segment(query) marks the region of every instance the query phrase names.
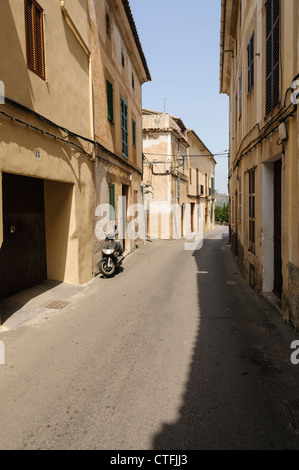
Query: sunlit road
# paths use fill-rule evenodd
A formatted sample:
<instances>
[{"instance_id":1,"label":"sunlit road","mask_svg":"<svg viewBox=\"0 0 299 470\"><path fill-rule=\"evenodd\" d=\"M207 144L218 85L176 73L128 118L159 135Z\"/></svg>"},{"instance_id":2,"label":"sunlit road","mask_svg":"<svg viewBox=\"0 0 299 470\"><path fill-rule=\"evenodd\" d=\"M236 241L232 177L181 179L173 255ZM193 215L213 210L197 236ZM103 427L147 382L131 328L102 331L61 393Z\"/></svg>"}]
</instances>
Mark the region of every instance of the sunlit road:
<instances>
[{"instance_id":1,"label":"sunlit road","mask_svg":"<svg viewBox=\"0 0 299 470\"><path fill-rule=\"evenodd\" d=\"M299 449L299 438L284 407L284 401L299 398L299 367L290 363L290 344L297 337L264 300L259 297L243 280L228 246L227 228L218 227L208 234L203 248L197 252L185 251L183 241L160 241L149 243L126 258L123 271L112 279L95 278L84 291L68 300L70 304L61 310L40 315L30 322L14 330L0 333L0 340L5 343L6 365L0 365L0 449L134 449L138 450L209 449Z\"/></svg>"}]
</instances>

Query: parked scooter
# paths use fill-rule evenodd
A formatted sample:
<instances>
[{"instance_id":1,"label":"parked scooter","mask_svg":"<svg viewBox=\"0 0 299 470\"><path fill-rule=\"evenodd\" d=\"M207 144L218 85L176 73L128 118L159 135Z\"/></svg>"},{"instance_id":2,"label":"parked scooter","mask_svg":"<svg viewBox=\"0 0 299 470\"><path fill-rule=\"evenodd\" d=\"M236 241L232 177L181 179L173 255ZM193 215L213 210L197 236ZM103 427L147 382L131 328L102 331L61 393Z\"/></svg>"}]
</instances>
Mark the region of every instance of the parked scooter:
<instances>
[{"instance_id":1,"label":"parked scooter","mask_svg":"<svg viewBox=\"0 0 299 470\"><path fill-rule=\"evenodd\" d=\"M124 258L123 254L123 250L121 241L116 238L118 237L117 230L117 226L114 226L114 234L106 234L106 238L104 244L102 252L102 258L99 264L99 270L103 276L108 277L112 277L115 272L117 267L121 266L122 262Z\"/></svg>"}]
</instances>

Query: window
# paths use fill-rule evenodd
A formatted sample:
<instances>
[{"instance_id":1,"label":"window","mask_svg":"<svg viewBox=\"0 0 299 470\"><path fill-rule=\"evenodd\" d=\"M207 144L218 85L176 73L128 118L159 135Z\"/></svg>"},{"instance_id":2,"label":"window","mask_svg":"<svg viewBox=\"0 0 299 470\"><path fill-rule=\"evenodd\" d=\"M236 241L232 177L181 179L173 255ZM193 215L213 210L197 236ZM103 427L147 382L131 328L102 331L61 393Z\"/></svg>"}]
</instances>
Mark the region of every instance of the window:
<instances>
[{"instance_id":1,"label":"window","mask_svg":"<svg viewBox=\"0 0 299 470\"><path fill-rule=\"evenodd\" d=\"M243 113L242 112L242 71L240 72L239 81L239 114Z\"/></svg>"},{"instance_id":2,"label":"window","mask_svg":"<svg viewBox=\"0 0 299 470\"><path fill-rule=\"evenodd\" d=\"M280 0L267 0L266 5L266 115L270 114L279 103L279 99L280 79L279 75L280 35Z\"/></svg>"},{"instance_id":3,"label":"window","mask_svg":"<svg viewBox=\"0 0 299 470\"><path fill-rule=\"evenodd\" d=\"M255 253L255 171L253 170L249 172L249 251L251 251L254 255Z\"/></svg>"},{"instance_id":4,"label":"window","mask_svg":"<svg viewBox=\"0 0 299 470\"><path fill-rule=\"evenodd\" d=\"M121 95L121 122L122 142L122 155L126 158L128 158L128 131L127 110L127 104L123 97Z\"/></svg>"},{"instance_id":5,"label":"window","mask_svg":"<svg viewBox=\"0 0 299 470\"><path fill-rule=\"evenodd\" d=\"M109 184L109 203L110 207L109 214L109 220L115 220L115 185L113 184Z\"/></svg>"},{"instance_id":6,"label":"window","mask_svg":"<svg viewBox=\"0 0 299 470\"><path fill-rule=\"evenodd\" d=\"M132 88L135 89L135 80L133 72L132 75Z\"/></svg>"},{"instance_id":7,"label":"window","mask_svg":"<svg viewBox=\"0 0 299 470\"><path fill-rule=\"evenodd\" d=\"M204 195L204 185L200 185L200 194L203 195Z\"/></svg>"},{"instance_id":8,"label":"window","mask_svg":"<svg viewBox=\"0 0 299 470\"><path fill-rule=\"evenodd\" d=\"M189 168L189 183L191 186L192 182L192 168Z\"/></svg>"},{"instance_id":9,"label":"window","mask_svg":"<svg viewBox=\"0 0 299 470\"><path fill-rule=\"evenodd\" d=\"M132 118L132 137L133 147L136 147L136 123Z\"/></svg>"},{"instance_id":10,"label":"window","mask_svg":"<svg viewBox=\"0 0 299 470\"><path fill-rule=\"evenodd\" d=\"M113 85L107 80L106 85L107 83L107 116L110 121L113 122Z\"/></svg>"},{"instance_id":11,"label":"window","mask_svg":"<svg viewBox=\"0 0 299 470\"><path fill-rule=\"evenodd\" d=\"M43 9L33 0L25 0L25 27L26 37L27 59L27 67L41 78L45 80L45 68L44 45L43 16Z\"/></svg>"},{"instance_id":12,"label":"window","mask_svg":"<svg viewBox=\"0 0 299 470\"><path fill-rule=\"evenodd\" d=\"M123 49L121 51L121 62L123 69L125 66L125 57Z\"/></svg>"},{"instance_id":13,"label":"window","mask_svg":"<svg viewBox=\"0 0 299 470\"><path fill-rule=\"evenodd\" d=\"M254 86L254 33L253 33L250 39L247 49L247 53L248 71L248 93L249 95Z\"/></svg>"}]
</instances>

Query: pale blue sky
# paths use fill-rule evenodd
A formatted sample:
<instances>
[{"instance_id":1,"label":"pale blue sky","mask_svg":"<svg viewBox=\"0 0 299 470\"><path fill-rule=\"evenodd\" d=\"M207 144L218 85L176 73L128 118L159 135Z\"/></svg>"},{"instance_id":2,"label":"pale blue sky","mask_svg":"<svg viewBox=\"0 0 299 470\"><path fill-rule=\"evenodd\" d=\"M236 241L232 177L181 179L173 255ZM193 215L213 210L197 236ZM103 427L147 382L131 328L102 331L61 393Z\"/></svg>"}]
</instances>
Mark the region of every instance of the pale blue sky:
<instances>
[{"instance_id":1,"label":"pale blue sky","mask_svg":"<svg viewBox=\"0 0 299 470\"><path fill-rule=\"evenodd\" d=\"M143 107L158 111L163 112L165 107L166 112L181 118L186 126L194 130L212 153L218 153L228 149L228 96L219 94L220 29L221 0L130 0L131 8L137 28L139 36L153 81L143 85ZM216 188L222 193L227 193L227 158L216 158Z\"/></svg>"}]
</instances>

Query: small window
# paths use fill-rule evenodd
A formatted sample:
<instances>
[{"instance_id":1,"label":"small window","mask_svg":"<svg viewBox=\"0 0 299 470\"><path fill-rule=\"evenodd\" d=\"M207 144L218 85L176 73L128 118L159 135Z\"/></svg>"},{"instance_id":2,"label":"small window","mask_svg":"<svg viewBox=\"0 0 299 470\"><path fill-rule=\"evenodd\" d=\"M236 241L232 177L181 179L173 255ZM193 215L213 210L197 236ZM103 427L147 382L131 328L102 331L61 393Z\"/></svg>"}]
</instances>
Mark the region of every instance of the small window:
<instances>
[{"instance_id":1,"label":"small window","mask_svg":"<svg viewBox=\"0 0 299 470\"><path fill-rule=\"evenodd\" d=\"M189 182L191 186L192 184L192 168L189 168Z\"/></svg>"},{"instance_id":2,"label":"small window","mask_svg":"<svg viewBox=\"0 0 299 470\"><path fill-rule=\"evenodd\" d=\"M253 33L249 42L247 49L247 53L248 71L248 94L250 94L254 86L254 33Z\"/></svg>"},{"instance_id":3,"label":"small window","mask_svg":"<svg viewBox=\"0 0 299 470\"><path fill-rule=\"evenodd\" d=\"M110 121L113 122L113 85L107 79L107 116Z\"/></svg>"},{"instance_id":4,"label":"small window","mask_svg":"<svg viewBox=\"0 0 299 470\"><path fill-rule=\"evenodd\" d=\"M122 66L124 69L125 65L125 57L123 49L121 51L121 60Z\"/></svg>"},{"instance_id":5,"label":"small window","mask_svg":"<svg viewBox=\"0 0 299 470\"><path fill-rule=\"evenodd\" d=\"M106 14L106 33L109 38L111 37L111 33L110 18L108 14Z\"/></svg>"},{"instance_id":6,"label":"small window","mask_svg":"<svg viewBox=\"0 0 299 470\"><path fill-rule=\"evenodd\" d=\"M200 194L203 195L204 195L204 185L200 185Z\"/></svg>"},{"instance_id":7,"label":"small window","mask_svg":"<svg viewBox=\"0 0 299 470\"><path fill-rule=\"evenodd\" d=\"M133 147L137 148L136 147L136 123L133 119L132 122L132 135Z\"/></svg>"},{"instance_id":8,"label":"small window","mask_svg":"<svg viewBox=\"0 0 299 470\"><path fill-rule=\"evenodd\" d=\"M44 43L43 13L43 9L33 0L25 0L25 27L26 37L27 59L27 67L41 78L45 80L45 66Z\"/></svg>"},{"instance_id":9,"label":"small window","mask_svg":"<svg viewBox=\"0 0 299 470\"><path fill-rule=\"evenodd\" d=\"M132 72L132 88L135 89L135 82L134 75Z\"/></svg>"}]
</instances>

